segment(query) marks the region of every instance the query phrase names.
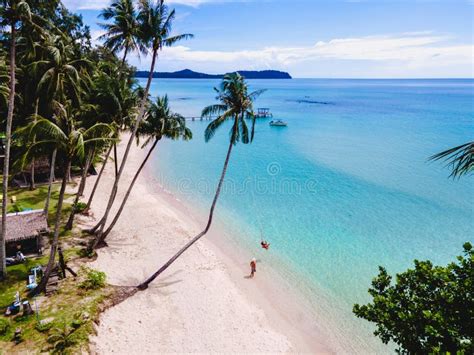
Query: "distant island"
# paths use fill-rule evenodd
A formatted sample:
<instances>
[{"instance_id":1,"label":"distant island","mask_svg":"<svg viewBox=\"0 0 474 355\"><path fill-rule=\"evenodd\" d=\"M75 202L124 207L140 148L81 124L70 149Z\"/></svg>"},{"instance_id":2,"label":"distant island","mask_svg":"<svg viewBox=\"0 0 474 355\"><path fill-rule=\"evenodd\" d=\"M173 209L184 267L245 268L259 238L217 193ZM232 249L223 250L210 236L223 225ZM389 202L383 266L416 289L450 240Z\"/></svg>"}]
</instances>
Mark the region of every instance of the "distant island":
<instances>
[{"instance_id":1,"label":"distant island","mask_svg":"<svg viewBox=\"0 0 474 355\"><path fill-rule=\"evenodd\" d=\"M167 78L190 79L218 79L222 78L225 74L208 74L196 72L189 69L173 72L154 72L153 77L156 78ZM266 70L262 71L237 71L247 79L293 79L289 73L280 71L272 70ZM137 71L135 76L139 78L147 78L149 74L149 71Z\"/></svg>"}]
</instances>

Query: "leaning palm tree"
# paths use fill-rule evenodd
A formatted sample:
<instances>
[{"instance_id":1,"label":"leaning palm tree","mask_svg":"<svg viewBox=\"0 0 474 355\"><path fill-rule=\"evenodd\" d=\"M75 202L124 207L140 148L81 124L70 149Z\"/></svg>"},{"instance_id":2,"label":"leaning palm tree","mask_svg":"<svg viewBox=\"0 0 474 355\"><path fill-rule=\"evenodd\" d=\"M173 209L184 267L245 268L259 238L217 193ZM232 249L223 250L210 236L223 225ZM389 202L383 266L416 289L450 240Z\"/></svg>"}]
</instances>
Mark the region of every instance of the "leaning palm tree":
<instances>
[{"instance_id":1,"label":"leaning palm tree","mask_svg":"<svg viewBox=\"0 0 474 355\"><path fill-rule=\"evenodd\" d=\"M469 142L464 144L447 150L434 155L429 158L431 160L443 160L447 161L447 166L451 167L451 172L450 177L455 178L459 178L462 176L471 174L474 170L474 142Z\"/></svg>"},{"instance_id":2,"label":"leaning palm tree","mask_svg":"<svg viewBox=\"0 0 474 355\"><path fill-rule=\"evenodd\" d=\"M0 29L6 27L10 27L9 74L8 109L6 123L5 138L4 161L3 167L2 206L2 221L0 237L0 279L6 278L6 253L5 249L6 227L7 222L6 219L8 203L8 186L10 157L10 153L12 126L16 93L15 89L16 79L15 77L16 65L17 25L22 22L31 20L31 13L30 8L27 2L22 0L0 0Z\"/></svg>"},{"instance_id":3,"label":"leaning palm tree","mask_svg":"<svg viewBox=\"0 0 474 355\"><path fill-rule=\"evenodd\" d=\"M102 65L99 65L98 72L94 77L93 82L92 97L98 108L100 122L115 123L118 129L123 129L129 126L135 115L137 110L136 106L139 99L137 93L131 88L135 83L133 79L128 76L120 75L117 79L116 72L120 69L117 65L110 63L106 63ZM90 208L97 188L110 155L113 148L114 152L115 173L119 172L118 171L116 148L116 142L114 142L106 152L100 171L88 200L84 213L87 213ZM118 136L119 130L117 131Z\"/></svg>"},{"instance_id":4,"label":"leaning palm tree","mask_svg":"<svg viewBox=\"0 0 474 355\"><path fill-rule=\"evenodd\" d=\"M65 226L65 230L70 230L73 228L74 218L78 210L79 199L83 195L86 185L87 175L96 152L101 150L105 145L110 145L111 142L108 140L98 140L96 143L90 144L85 151L83 161L81 178L79 184L68 220ZM103 133L107 136L105 137L111 139L115 136L115 128L113 124L109 124L108 126L110 130L103 132L96 132L99 133ZM114 144L116 140L112 140L112 144ZM99 136L95 138L104 138Z\"/></svg>"},{"instance_id":5,"label":"leaning palm tree","mask_svg":"<svg viewBox=\"0 0 474 355\"><path fill-rule=\"evenodd\" d=\"M232 150L235 144L240 141L245 144L253 142L255 127L255 117L253 111L253 101L265 90L261 90L250 93L248 91L248 87L243 77L238 73L234 73L225 75L220 87L215 89L218 95L216 99L221 103L206 107L202 113L202 117L211 117L218 114L218 117L209 124L205 131L205 139L207 143L212 138L218 129L227 121L232 121L232 127L230 133L230 140L223 168L213 201L212 202L207 223L203 231L193 238L158 270L145 281L138 286L138 289L142 290L147 288L149 284L163 272L181 255L208 232L211 226L214 212L221 190L229 163ZM245 118L252 118L252 125L250 131L245 121Z\"/></svg>"},{"instance_id":6,"label":"leaning palm tree","mask_svg":"<svg viewBox=\"0 0 474 355\"><path fill-rule=\"evenodd\" d=\"M97 237L92 247L96 248L102 240L103 231L118 190L118 186L130 149L139 127L145 115L149 92L158 54L164 47L173 45L181 40L194 37L190 34L171 35L172 25L175 18L175 10L169 10L168 6L164 4L164 0L152 1L154 0L139 0L139 12L138 16L142 43L152 51L152 59L148 78L143 97L141 101L139 111L122 159L119 170L116 176L112 190L104 215L99 222L91 231L94 232L98 230Z\"/></svg>"},{"instance_id":7,"label":"leaning palm tree","mask_svg":"<svg viewBox=\"0 0 474 355\"><path fill-rule=\"evenodd\" d=\"M115 216L108 228L103 234L102 241L106 238L117 222L120 216L137 179L159 141L163 138L168 138L174 140L180 139L188 140L192 138L192 132L186 126L185 118L179 114L171 112L168 102L168 96L157 98L156 102L151 105L148 111L147 119L143 121L137 133L137 144L139 136L147 137L142 147L143 148L152 142L152 145L141 164L129 186L129 187Z\"/></svg>"},{"instance_id":8,"label":"leaning palm tree","mask_svg":"<svg viewBox=\"0 0 474 355\"><path fill-rule=\"evenodd\" d=\"M55 214L53 236L50 251L49 260L43 277L38 287L31 293L36 294L44 290L53 267L59 240L60 225L68 172L74 159L82 159L87 148L91 145L112 140L113 128L109 125L101 123L96 124L87 129L81 127L77 127L70 109L58 103L55 103L55 122L40 117L22 129L30 133L31 136L36 136L38 140L30 146L26 154L30 153L44 145L49 146L53 146L64 156L64 162L62 165L62 181L57 205Z\"/></svg>"}]
</instances>

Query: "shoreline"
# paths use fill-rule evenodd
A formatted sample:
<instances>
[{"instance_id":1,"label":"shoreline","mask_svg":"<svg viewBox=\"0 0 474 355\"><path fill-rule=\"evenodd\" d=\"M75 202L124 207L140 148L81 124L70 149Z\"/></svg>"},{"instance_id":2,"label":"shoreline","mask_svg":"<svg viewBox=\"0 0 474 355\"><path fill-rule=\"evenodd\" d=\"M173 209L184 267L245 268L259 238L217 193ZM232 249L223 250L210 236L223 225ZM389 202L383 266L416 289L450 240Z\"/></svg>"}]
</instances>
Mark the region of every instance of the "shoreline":
<instances>
[{"instance_id":1,"label":"shoreline","mask_svg":"<svg viewBox=\"0 0 474 355\"><path fill-rule=\"evenodd\" d=\"M308 284L287 260L283 260L271 251L264 251L259 246L241 242L239 231L234 228L228 228L219 214L219 206L217 206L211 229L203 239L207 244L227 266L233 282L246 292L250 299L263 309L272 320L272 324L276 324L300 344L304 344L305 349L298 352L370 354L391 352L384 344L378 343L371 330L360 331L358 320L344 313L340 305L327 293L316 285ZM164 198L166 202L181 212L184 219L192 218L198 225L203 226L207 222L208 210L199 208L190 200L186 200L186 194L179 197L163 187L156 176L158 168L155 157L143 172L147 181L153 182L150 186L153 192ZM244 275L248 275L250 261L254 256L257 260L257 273L254 282L249 282Z\"/></svg>"},{"instance_id":2,"label":"shoreline","mask_svg":"<svg viewBox=\"0 0 474 355\"><path fill-rule=\"evenodd\" d=\"M306 352L327 353L331 351L318 334L314 334L314 328L303 330L301 323L295 323L294 319L304 315L303 308L293 307L294 299L287 298L286 305L292 305L286 313L272 302L277 298L281 302L282 297L267 288L268 280L261 287L258 271L255 279L247 280L243 276L249 273L247 262L238 262L213 241L217 236L226 233L214 226L211 232L184 254L158 279L145 291L108 310L100 316L101 321L97 328L97 335L91 338L91 350L97 353L122 352L170 352ZM148 166L138 180L120 220L108 239L109 247L99 250L97 259L91 266L107 273L109 283L116 285L135 285L156 269L184 244L185 240L200 230L195 214L157 183ZM113 181L112 165L109 161L92 208L95 217L100 216L105 206L108 193ZM129 158L117 199L119 201L145 151L133 146ZM85 194L89 192L95 179L89 179ZM118 152L123 152L123 140ZM257 269L265 270L261 265ZM86 224L92 224L90 219Z\"/></svg>"},{"instance_id":3,"label":"shoreline","mask_svg":"<svg viewBox=\"0 0 474 355\"><path fill-rule=\"evenodd\" d=\"M320 334L321 332L314 320L310 320L308 316L309 306L297 291L285 288L285 292L281 293L281 285L290 286L270 265L263 263L258 256L252 254L232 238L231 234L221 223L214 213L213 224L207 235L203 237L200 241L210 248L225 265L233 283L245 293L249 302L258 305L272 321L272 324L276 324L275 328L283 330L285 334L293 340L292 344L298 344L292 352L308 353L312 352L323 353L334 353ZM182 220L191 218L194 224L202 228L207 219L207 213L199 214L194 206L177 198L173 193L166 190L157 180L153 174L153 162L142 171L147 182L152 182L149 186L151 193L158 195L167 204L173 207ZM250 271L249 263L254 255L257 259L257 272L253 281L246 278Z\"/></svg>"}]
</instances>

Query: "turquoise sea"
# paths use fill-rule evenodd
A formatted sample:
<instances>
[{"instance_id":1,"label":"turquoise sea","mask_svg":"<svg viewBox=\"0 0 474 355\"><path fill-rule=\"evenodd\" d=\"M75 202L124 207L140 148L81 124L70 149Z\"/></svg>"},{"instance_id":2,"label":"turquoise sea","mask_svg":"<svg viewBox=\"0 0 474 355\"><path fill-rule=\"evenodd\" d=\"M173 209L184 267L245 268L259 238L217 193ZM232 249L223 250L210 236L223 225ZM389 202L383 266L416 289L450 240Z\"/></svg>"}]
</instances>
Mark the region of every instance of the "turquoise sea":
<instances>
[{"instance_id":1,"label":"turquoise sea","mask_svg":"<svg viewBox=\"0 0 474 355\"><path fill-rule=\"evenodd\" d=\"M275 117L289 122L286 128L270 127L267 119L258 120L255 141L250 145L238 144L233 153L224 191L218 204L217 217L228 229L239 244L260 256L259 242L262 235L271 243L271 252L266 260L293 286L301 290L323 320L329 324L327 331L342 341L355 342L368 350L381 349L380 342L371 335L371 326L351 314L353 303L368 301L367 289L381 264L394 274L411 266L413 259L430 259L444 265L461 253L463 242L474 241L474 184L471 176L458 180L448 179L449 171L441 162L428 162L426 158L435 153L474 139L474 80L329 80L296 79L292 80L249 80L252 89L269 89L256 102L255 107L269 107ZM195 138L189 142L161 142L152 166L158 180L169 190L190 206L203 210L209 207L220 174L228 143L228 127L223 127L210 143L204 143L203 132L208 122L188 122ZM187 116L199 116L203 107L215 102L213 89L218 80L155 80L152 86L152 96L168 94L173 110ZM351 344L339 349L351 351Z\"/></svg>"}]
</instances>

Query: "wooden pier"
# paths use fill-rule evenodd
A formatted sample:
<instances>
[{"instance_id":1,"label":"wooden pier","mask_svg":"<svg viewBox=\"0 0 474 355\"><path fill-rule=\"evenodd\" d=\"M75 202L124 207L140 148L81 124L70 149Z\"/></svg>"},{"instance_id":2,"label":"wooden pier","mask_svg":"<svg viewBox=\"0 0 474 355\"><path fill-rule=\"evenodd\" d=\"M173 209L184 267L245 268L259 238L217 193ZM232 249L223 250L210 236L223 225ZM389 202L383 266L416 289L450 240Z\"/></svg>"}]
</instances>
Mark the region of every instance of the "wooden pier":
<instances>
[{"instance_id":1,"label":"wooden pier","mask_svg":"<svg viewBox=\"0 0 474 355\"><path fill-rule=\"evenodd\" d=\"M211 121L218 117L219 116L211 117L206 117L204 118L200 116L192 116L190 117L185 117L186 120L191 121Z\"/></svg>"}]
</instances>

